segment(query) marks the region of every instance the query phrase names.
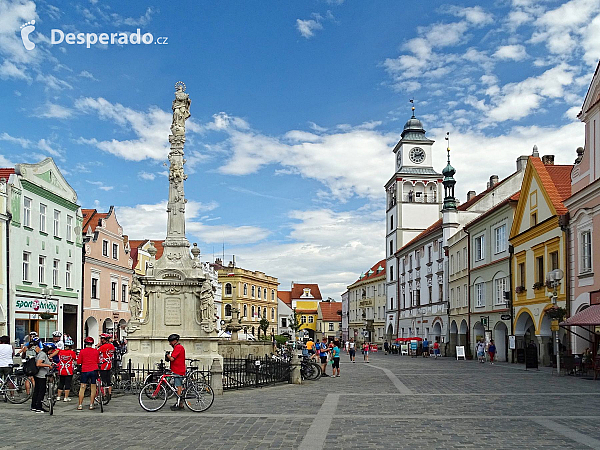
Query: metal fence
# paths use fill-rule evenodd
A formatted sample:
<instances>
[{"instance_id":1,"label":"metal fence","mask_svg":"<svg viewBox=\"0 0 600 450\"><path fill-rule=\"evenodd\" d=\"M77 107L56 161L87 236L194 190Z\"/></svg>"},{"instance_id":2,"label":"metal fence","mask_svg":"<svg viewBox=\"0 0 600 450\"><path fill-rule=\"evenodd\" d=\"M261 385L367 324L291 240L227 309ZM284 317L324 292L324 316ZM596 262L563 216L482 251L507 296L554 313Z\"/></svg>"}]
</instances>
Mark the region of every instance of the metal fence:
<instances>
[{"instance_id":1,"label":"metal fence","mask_svg":"<svg viewBox=\"0 0 600 450\"><path fill-rule=\"evenodd\" d=\"M240 389L252 387L258 387L281 382L291 382L291 366L290 362L278 360L265 356L266 357L226 358L223 359L223 389L227 390Z\"/></svg>"}]
</instances>

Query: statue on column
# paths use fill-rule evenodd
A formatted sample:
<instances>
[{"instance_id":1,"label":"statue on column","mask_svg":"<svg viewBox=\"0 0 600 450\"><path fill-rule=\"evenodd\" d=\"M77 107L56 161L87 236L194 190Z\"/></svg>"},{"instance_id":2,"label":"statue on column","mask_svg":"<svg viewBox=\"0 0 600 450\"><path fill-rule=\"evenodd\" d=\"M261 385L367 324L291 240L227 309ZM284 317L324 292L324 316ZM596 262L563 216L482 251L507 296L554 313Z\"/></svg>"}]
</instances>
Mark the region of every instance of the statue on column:
<instances>
[{"instance_id":1,"label":"statue on column","mask_svg":"<svg viewBox=\"0 0 600 450\"><path fill-rule=\"evenodd\" d=\"M134 276L131 281L129 288L129 307L131 314L132 320L138 321L141 312L142 298L142 287L138 279Z\"/></svg>"},{"instance_id":2,"label":"statue on column","mask_svg":"<svg viewBox=\"0 0 600 450\"><path fill-rule=\"evenodd\" d=\"M184 83L179 80L175 85L176 90L175 95L175 99L172 103L173 119L171 130L172 135L176 136L185 134L185 122L190 116L190 109L191 101L188 94L185 91L186 87Z\"/></svg>"}]
</instances>

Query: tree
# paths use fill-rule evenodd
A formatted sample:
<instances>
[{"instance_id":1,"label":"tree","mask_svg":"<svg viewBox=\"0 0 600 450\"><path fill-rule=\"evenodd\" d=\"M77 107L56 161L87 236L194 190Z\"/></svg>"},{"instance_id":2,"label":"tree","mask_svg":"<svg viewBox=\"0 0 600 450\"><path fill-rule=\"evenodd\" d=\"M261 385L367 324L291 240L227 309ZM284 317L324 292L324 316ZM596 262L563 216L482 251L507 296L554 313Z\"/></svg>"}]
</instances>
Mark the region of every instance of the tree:
<instances>
[{"instance_id":1,"label":"tree","mask_svg":"<svg viewBox=\"0 0 600 450\"><path fill-rule=\"evenodd\" d=\"M259 340L260 338L260 331L262 328L263 332L263 335L266 336L268 328L270 324L268 320L269 319L267 319L263 317L260 321L259 324Z\"/></svg>"},{"instance_id":2,"label":"tree","mask_svg":"<svg viewBox=\"0 0 600 450\"><path fill-rule=\"evenodd\" d=\"M303 324L301 323L300 316L296 311L294 307L292 316L290 318L288 326L293 330L293 335L294 347L295 349L296 333L299 331Z\"/></svg>"}]
</instances>

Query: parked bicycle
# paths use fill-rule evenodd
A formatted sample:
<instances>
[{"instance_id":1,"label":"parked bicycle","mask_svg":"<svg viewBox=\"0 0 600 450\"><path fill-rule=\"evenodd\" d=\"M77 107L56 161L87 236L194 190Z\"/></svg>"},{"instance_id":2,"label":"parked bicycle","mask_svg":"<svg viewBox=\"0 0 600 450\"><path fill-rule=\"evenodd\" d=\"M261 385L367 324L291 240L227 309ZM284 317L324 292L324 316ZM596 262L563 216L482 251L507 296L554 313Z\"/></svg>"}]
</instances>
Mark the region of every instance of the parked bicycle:
<instances>
[{"instance_id":1,"label":"parked bicycle","mask_svg":"<svg viewBox=\"0 0 600 450\"><path fill-rule=\"evenodd\" d=\"M31 398L33 387L29 378L23 374L22 368L18 365L9 365L11 372L4 378L0 378L0 393L4 398L4 402L9 402L15 404L22 404Z\"/></svg>"},{"instance_id":2,"label":"parked bicycle","mask_svg":"<svg viewBox=\"0 0 600 450\"><path fill-rule=\"evenodd\" d=\"M54 407L56 403L57 399L57 387L56 383L55 378L56 369L51 369L46 376L46 393L45 397L42 401L42 405L47 408L48 411L52 416L54 412Z\"/></svg>"},{"instance_id":3,"label":"parked bicycle","mask_svg":"<svg viewBox=\"0 0 600 450\"><path fill-rule=\"evenodd\" d=\"M100 406L101 413L105 412L104 411L104 406L108 404L111 398L108 392L108 386L104 386L99 372L98 370L98 375L96 381L96 396L94 400L94 404Z\"/></svg>"}]
</instances>

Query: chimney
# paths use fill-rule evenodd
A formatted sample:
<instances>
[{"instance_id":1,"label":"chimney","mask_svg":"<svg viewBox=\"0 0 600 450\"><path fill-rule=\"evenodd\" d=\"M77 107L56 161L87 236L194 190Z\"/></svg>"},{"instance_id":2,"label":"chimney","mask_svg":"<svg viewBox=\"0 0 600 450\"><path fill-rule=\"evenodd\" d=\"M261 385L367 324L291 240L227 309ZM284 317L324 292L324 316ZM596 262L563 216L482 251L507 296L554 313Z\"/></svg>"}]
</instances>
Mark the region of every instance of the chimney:
<instances>
[{"instance_id":1,"label":"chimney","mask_svg":"<svg viewBox=\"0 0 600 450\"><path fill-rule=\"evenodd\" d=\"M528 156L526 155L522 155L517 158L516 163L517 171L519 172L525 170L528 160Z\"/></svg>"},{"instance_id":2,"label":"chimney","mask_svg":"<svg viewBox=\"0 0 600 450\"><path fill-rule=\"evenodd\" d=\"M542 161L544 165L554 165L554 155L545 155L542 157Z\"/></svg>"},{"instance_id":3,"label":"chimney","mask_svg":"<svg viewBox=\"0 0 600 450\"><path fill-rule=\"evenodd\" d=\"M218 258L218 256L215 260L215 264L220 265L222 266L222 262L221 258Z\"/></svg>"},{"instance_id":4,"label":"chimney","mask_svg":"<svg viewBox=\"0 0 600 450\"><path fill-rule=\"evenodd\" d=\"M497 184L499 180L498 176L496 175L492 175L491 177L490 175L489 185L488 183L488 188L490 188Z\"/></svg>"},{"instance_id":5,"label":"chimney","mask_svg":"<svg viewBox=\"0 0 600 450\"><path fill-rule=\"evenodd\" d=\"M467 192L467 202L469 201L476 196L476 191L472 190Z\"/></svg>"}]
</instances>

